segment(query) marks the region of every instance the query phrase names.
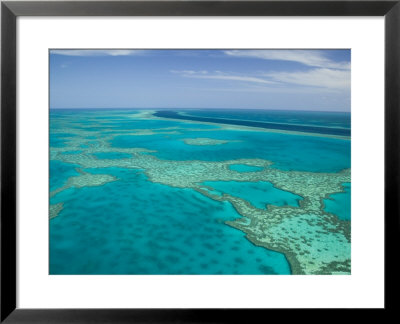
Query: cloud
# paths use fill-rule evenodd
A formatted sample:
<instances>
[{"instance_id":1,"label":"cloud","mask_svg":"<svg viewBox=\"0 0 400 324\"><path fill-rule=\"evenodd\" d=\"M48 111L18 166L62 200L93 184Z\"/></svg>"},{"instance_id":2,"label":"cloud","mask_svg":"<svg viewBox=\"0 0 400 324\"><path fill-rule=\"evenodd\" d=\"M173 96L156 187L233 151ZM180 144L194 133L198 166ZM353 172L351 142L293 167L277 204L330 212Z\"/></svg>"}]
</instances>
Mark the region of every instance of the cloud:
<instances>
[{"instance_id":1,"label":"cloud","mask_svg":"<svg viewBox=\"0 0 400 324\"><path fill-rule=\"evenodd\" d=\"M236 81L256 83L271 84L275 84L275 82L256 77L251 76L247 76L235 75L224 73L220 71L216 71L210 74L208 71L195 71L185 70L181 71L171 70L170 72L179 74L185 77L197 78L202 79L210 79L223 80Z\"/></svg>"},{"instance_id":2,"label":"cloud","mask_svg":"<svg viewBox=\"0 0 400 324\"><path fill-rule=\"evenodd\" d=\"M324 52L317 50L227 50L223 52L227 55L238 57L249 57L268 60L277 60L297 62L311 67L325 68L345 70L350 70L350 62L335 62L331 60L325 56Z\"/></svg>"},{"instance_id":3,"label":"cloud","mask_svg":"<svg viewBox=\"0 0 400 324\"><path fill-rule=\"evenodd\" d=\"M50 50L50 53L53 54L69 56L127 56L141 54L145 52L144 50L138 50L112 49L108 50L102 49L97 50L97 49L93 50L81 49L69 49L67 50Z\"/></svg>"},{"instance_id":4,"label":"cloud","mask_svg":"<svg viewBox=\"0 0 400 324\"><path fill-rule=\"evenodd\" d=\"M276 82L306 86L309 86L319 88L326 88L332 90L350 90L351 84L351 76L349 70L337 70L322 68L320 69L313 69L308 71L292 72L273 72L264 74L264 76Z\"/></svg>"},{"instance_id":5,"label":"cloud","mask_svg":"<svg viewBox=\"0 0 400 324\"><path fill-rule=\"evenodd\" d=\"M208 71L202 70L202 71L184 70L170 70L171 73L180 74L184 76L189 76L204 75L208 74Z\"/></svg>"},{"instance_id":6,"label":"cloud","mask_svg":"<svg viewBox=\"0 0 400 324\"><path fill-rule=\"evenodd\" d=\"M281 72L274 72L262 73L255 76L247 76L217 71L211 72L205 71L181 70L183 71L171 70L170 72L186 77L201 79L210 79L234 81L238 81L248 83L252 88L257 87L256 91L263 90L279 91L285 92L289 91L296 92L309 91L313 89L324 89L330 92L335 91L350 90L351 84L351 75L349 70L338 70L322 68L318 68L305 71ZM246 91L252 90L246 87Z\"/></svg>"}]
</instances>

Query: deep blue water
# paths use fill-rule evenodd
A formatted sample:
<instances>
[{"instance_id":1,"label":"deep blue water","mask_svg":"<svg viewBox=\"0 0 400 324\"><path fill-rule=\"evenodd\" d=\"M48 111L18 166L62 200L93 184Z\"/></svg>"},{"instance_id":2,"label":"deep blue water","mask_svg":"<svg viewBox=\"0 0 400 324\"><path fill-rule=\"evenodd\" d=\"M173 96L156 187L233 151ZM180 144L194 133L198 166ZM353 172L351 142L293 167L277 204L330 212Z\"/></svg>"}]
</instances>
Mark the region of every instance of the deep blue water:
<instances>
[{"instance_id":1,"label":"deep blue water","mask_svg":"<svg viewBox=\"0 0 400 324\"><path fill-rule=\"evenodd\" d=\"M351 129L351 122L350 113L346 112L329 112L307 111L274 110L248 109L235 109L231 110L227 109L209 109L207 110L195 109L185 110L180 111L185 115L190 116L208 117L215 118L232 119L246 121L256 121L280 124L313 126Z\"/></svg>"},{"instance_id":2,"label":"deep blue water","mask_svg":"<svg viewBox=\"0 0 400 324\"><path fill-rule=\"evenodd\" d=\"M350 128L334 127L325 126L323 123L305 124L289 122L284 123L280 122L271 122L267 119L260 120L257 118L249 119L249 115L243 112L242 117L247 119L232 118L223 118L227 113L216 115L219 117L213 117L207 112L204 110L200 117L198 112L197 116L191 113L183 114L177 111L161 110L153 114L158 117L179 119L213 123L218 123L232 125L239 125L262 128L268 129L301 132L336 135L349 136L351 135Z\"/></svg>"}]
</instances>

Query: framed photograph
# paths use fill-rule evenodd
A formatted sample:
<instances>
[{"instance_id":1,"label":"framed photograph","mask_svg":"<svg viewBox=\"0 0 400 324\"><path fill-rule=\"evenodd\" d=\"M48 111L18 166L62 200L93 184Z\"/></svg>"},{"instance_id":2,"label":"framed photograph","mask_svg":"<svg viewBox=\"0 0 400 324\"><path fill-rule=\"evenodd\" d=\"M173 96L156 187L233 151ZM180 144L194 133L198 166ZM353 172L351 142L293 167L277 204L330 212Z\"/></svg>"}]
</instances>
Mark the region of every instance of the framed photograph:
<instances>
[{"instance_id":1,"label":"framed photograph","mask_svg":"<svg viewBox=\"0 0 400 324\"><path fill-rule=\"evenodd\" d=\"M99 322L231 322L272 309L392 309L395 301L389 296L398 282L391 256L398 244L399 82L399 1L134 1L114 2L46 1L4 1L1 6L2 42L1 161L1 321L8 323L31 322L74 323Z\"/></svg>"}]
</instances>

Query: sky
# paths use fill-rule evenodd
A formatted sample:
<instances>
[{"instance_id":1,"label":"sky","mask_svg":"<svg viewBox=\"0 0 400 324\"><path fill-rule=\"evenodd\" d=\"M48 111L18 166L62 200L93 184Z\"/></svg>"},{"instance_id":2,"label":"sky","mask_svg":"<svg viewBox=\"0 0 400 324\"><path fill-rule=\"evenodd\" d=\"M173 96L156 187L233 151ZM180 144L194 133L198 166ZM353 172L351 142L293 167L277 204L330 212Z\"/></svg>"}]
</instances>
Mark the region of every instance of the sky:
<instances>
[{"instance_id":1,"label":"sky","mask_svg":"<svg viewBox=\"0 0 400 324\"><path fill-rule=\"evenodd\" d=\"M213 50L130 50L126 49L80 50L50 50L50 108L222 108L329 111L350 111L351 83L350 50L261 50L237 49Z\"/></svg>"}]
</instances>

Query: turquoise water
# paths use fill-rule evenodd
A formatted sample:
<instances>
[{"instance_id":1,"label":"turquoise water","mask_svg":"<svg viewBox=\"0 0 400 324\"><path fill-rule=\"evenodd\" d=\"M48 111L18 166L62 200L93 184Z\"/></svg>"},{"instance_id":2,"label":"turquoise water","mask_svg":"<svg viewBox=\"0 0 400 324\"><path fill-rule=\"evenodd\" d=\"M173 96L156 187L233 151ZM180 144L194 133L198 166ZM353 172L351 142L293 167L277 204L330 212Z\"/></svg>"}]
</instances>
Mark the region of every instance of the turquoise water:
<instances>
[{"instance_id":1,"label":"turquoise water","mask_svg":"<svg viewBox=\"0 0 400 324\"><path fill-rule=\"evenodd\" d=\"M155 155L161 159L172 160L188 160L221 161L244 158L259 158L274 161L274 167L278 169L319 172L337 172L350 166L350 141L337 139L312 136L304 136L252 131L226 131L222 133L213 131L206 131L194 132L188 131L182 134L168 136L168 143L164 134L149 136L137 136L125 135L117 136L111 141L111 145L116 148L124 148L141 147L158 151ZM233 141L223 145L205 146L187 145L181 140L194 136L204 138L220 139Z\"/></svg>"},{"instance_id":2,"label":"turquoise water","mask_svg":"<svg viewBox=\"0 0 400 324\"><path fill-rule=\"evenodd\" d=\"M74 169L80 165L77 165L66 163L60 161L50 160L49 165L49 186L50 192L58 188L63 186L67 181L68 178L70 177L79 175L79 173Z\"/></svg>"},{"instance_id":3,"label":"turquoise water","mask_svg":"<svg viewBox=\"0 0 400 324\"><path fill-rule=\"evenodd\" d=\"M118 180L101 186L77 188L71 188L62 191L50 199L50 204L63 203L63 208L57 217L50 219L50 274L290 274L290 267L284 255L252 244L242 232L223 223L228 220L233 220L241 217L230 203L215 201L191 189L181 189L150 182L141 170L114 168L84 169L89 173L114 175ZM318 172L337 172L350 166L350 140L313 136L305 136L257 131L222 130L219 126L167 120L148 120L132 119L137 110L50 110L50 150L70 146L70 141L75 141L73 146L59 156L87 154L85 149L100 144L107 137L107 143L117 152L103 152L91 153L99 160L124 159L133 155L118 151L119 148L141 148L157 151L148 153L160 159L182 161L223 161L236 159L259 158L272 161L275 169ZM266 209L266 204L298 206L301 197L276 188L269 182L254 182L215 181L204 183L213 188L209 193L218 194L227 193L247 200L257 208ZM50 160L50 192L65 185L70 177L80 175L76 170L82 165ZM326 210L344 218L345 194L334 194L331 200L326 200ZM184 144L185 138L207 138L228 140L227 144L201 146ZM263 168L239 164L230 165L231 170L239 172L257 172ZM145 136L134 136L135 131L152 130L156 134ZM350 184L345 195L350 196ZM164 134L173 131L177 134ZM81 138L76 132L82 132Z\"/></svg>"},{"instance_id":4,"label":"turquoise water","mask_svg":"<svg viewBox=\"0 0 400 324\"><path fill-rule=\"evenodd\" d=\"M276 274L289 274L290 270L283 255L255 246L246 239L244 233L222 223L226 220L231 220L241 217L229 203L216 202L190 189L178 189L163 185L149 182L142 173L115 168L96 169L96 173L112 174L122 180L97 187L89 187L78 189L68 189L58 194L52 199L52 203L64 202L64 208L60 215L50 221L50 274Z\"/></svg>"},{"instance_id":5,"label":"turquoise water","mask_svg":"<svg viewBox=\"0 0 400 324\"><path fill-rule=\"evenodd\" d=\"M49 143L51 147L64 147L65 145L65 140L64 142L65 137L58 134L52 134L52 137L51 135Z\"/></svg>"},{"instance_id":6,"label":"turquoise water","mask_svg":"<svg viewBox=\"0 0 400 324\"><path fill-rule=\"evenodd\" d=\"M255 172L260 171L264 169L263 167L253 166L241 164L233 164L229 166L229 170L230 169L234 171L241 172Z\"/></svg>"},{"instance_id":7,"label":"turquoise water","mask_svg":"<svg viewBox=\"0 0 400 324\"><path fill-rule=\"evenodd\" d=\"M351 220L351 183L343 183L344 191L346 192L333 194L328 197L330 198L324 200L325 207L325 211L337 215L340 219L345 220Z\"/></svg>"},{"instance_id":8,"label":"turquoise water","mask_svg":"<svg viewBox=\"0 0 400 324\"><path fill-rule=\"evenodd\" d=\"M279 206L299 206L299 201L302 197L286 191L275 188L270 182L265 182L261 181L257 182L248 182L226 181L208 181L203 183L204 185L209 186L223 194L224 193L247 200L249 202L255 207L262 209L265 209L267 204Z\"/></svg>"},{"instance_id":9,"label":"turquoise water","mask_svg":"<svg viewBox=\"0 0 400 324\"><path fill-rule=\"evenodd\" d=\"M119 148L140 147L158 151L155 155L161 159L176 160L189 160L222 161L229 159L250 158L259 158L274 161L274 167L284 170L290 170L320 172L336 172L349 167L351 163L350 154L350 141L333 138L293 135L255 131L246 131L226 130L222 132L214 131L219 128L213 125L188 123L166 120L132 120L133 111L115 110L96 110L92 111L84 110L78 112L69 110L52 110L50 114L50 131L58 125L75 127L81 130L106 132L109 134L118 131L129 131L135 129L156 129L172 127L178 127L180 134L160 134L149 136L142 136L120 135L113 138L110 143L112 147ZM194 137L212 138L235 141L223 145L207 146L186 145L181 139ZM67 137L58 134L50 134L50 147L64 147ZM109 119L107 127L99 123L104 121L104 114L111 117L116 114L121 118L117 120ZM65 122L66 117L70 118L71 114L75 114L77 120L73 122L69 120ZM190 128L203 128L205 131L191 131ZM87 144L81 144L81 148L88 148ZM92 120L101 117L97 123Z\"/></svg>"}]
</instances>

